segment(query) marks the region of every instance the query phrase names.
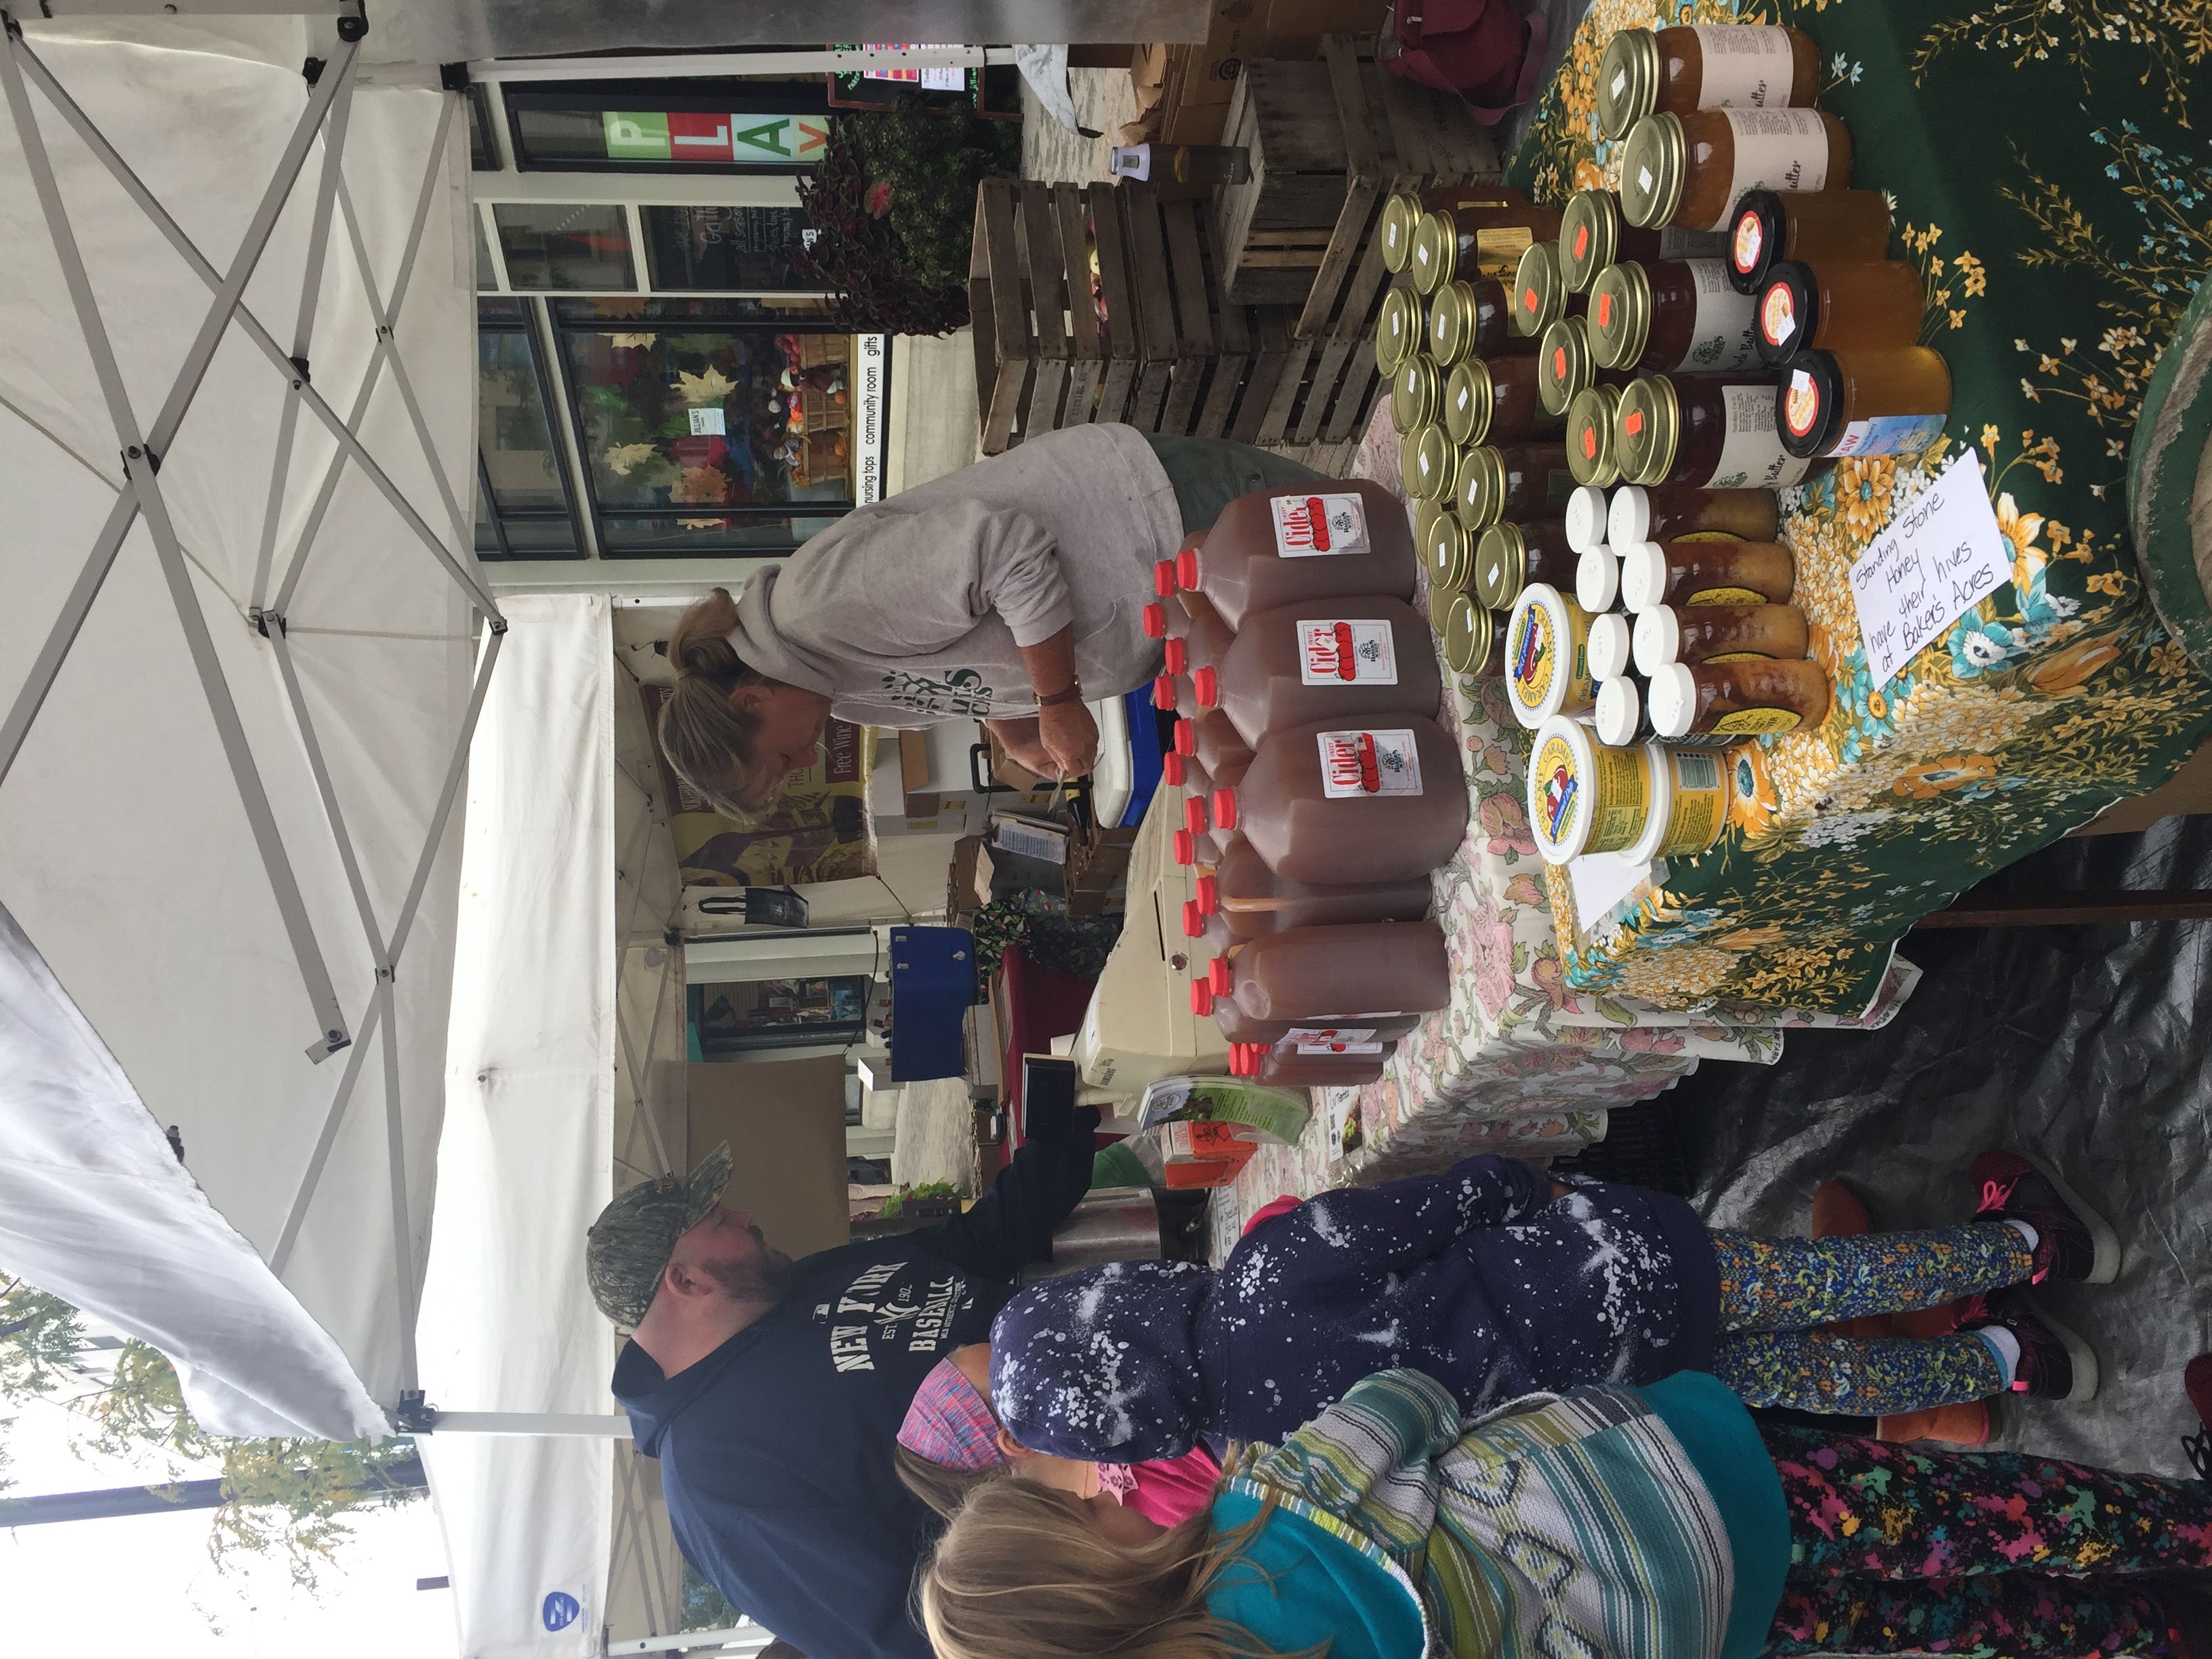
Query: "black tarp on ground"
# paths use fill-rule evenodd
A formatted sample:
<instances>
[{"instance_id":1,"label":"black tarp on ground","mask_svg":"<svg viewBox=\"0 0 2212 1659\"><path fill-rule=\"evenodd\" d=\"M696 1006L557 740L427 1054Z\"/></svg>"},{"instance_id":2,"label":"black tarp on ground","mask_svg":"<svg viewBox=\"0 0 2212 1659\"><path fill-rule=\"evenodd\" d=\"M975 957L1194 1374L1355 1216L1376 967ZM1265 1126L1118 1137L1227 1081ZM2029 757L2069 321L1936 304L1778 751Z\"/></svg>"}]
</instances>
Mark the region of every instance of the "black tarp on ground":
<instances>
[{"instance_id":1,"label":"black tarp on ground","mask_svg":"<svg viewBox=\"0 0 2212 1659\"><path fill-rule=\"evenodd\" d=\"M2197 1425L2181 1390L2183 1364L2212 1346L2212 1075L2206 1013L2212 922L1915 933L1901 950L1926 975L1896 1020L1880 1032L1794 1031L1773 1067L1708 1064L1662 1100L1682 1133L1696 1202L1713 1224L1771 1233L1804 1233L1812 1190L1823 1178L1844 1177L1862 1193L1878 1228L1938 1224L1966 1216L1976 1200L1966 1170L1977 1151L2007 1145L2049 1159L2120 1230L2127 1258L2116 1284L2043 1291L2054 1313L2095 1346L2105 1372L2100 1396L2078 1407L2006 1399L1996 1443L2123 1468L2186 1474L2178 1438ZM2166 819L2143 834L2064 841L1994 877L1988 890L2212 888L2212 817Z\"/></svg>"}]
</instances>

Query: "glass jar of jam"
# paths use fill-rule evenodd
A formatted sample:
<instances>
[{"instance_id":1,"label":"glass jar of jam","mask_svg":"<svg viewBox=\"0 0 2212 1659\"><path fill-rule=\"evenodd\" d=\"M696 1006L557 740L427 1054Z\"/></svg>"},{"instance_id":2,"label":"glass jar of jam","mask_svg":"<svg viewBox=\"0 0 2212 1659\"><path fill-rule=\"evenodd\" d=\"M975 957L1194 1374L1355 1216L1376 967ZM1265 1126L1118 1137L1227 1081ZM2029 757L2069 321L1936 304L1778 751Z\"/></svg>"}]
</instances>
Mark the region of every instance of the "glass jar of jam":
<instances>
[{"instance_id":1,"label":"glass jar of jam","mask_svg":"<svg viewBox=\"0 0 2212 1659\"><path fill-rule=\"evenodd\" d=\"M1436 362L1425 353L1417 351L1405 358L1393 375L1390 397L1392 426L1401 436L1435 419L1443 378Z\"/></svg>"},{"instance_id":2,"label":"glass jar of jam","mask_svg":"<svg viewBox=\"0 0 2212 1659\"><path fill-rule=\"evenodd\" d=\"M1611 191L1587 187L1574 193L1563 211L1557 258L1569 293L1585 293L1600 271L1615 261L1725 256L1727 234L1690 231L1672 228L1646 229L1628 225L1620 210L1618 196Z\"/></svg>"},{"instance_id":3,"label":"glass jar of jam","mask_svg":"<svg viewBox=\"0 0 2212 1659\"><path fill-rule=\"evenodd\" d=\"M1740 292L1755 293L1773 261L1789 258L1814 264L1882 259L1888 252L1891 213L1884 193L1875 190L1836 189L1786 193L1763 188L1747 191L1736 202L1726 234L1732 282Z\"/></svg>"},{"instance_id":4,"label":"glass jar of jam","mask_svg":"<svg viewBox=\"0 0 2212 1659\"><path fill-rule=\"evenodd\" d=\"M1559 265L1556 243L1547 241L1532 244L1519 258L1510 290L1510 325L1516 335L1529 340L1540 339L1547 327L1565 315L1583 313L1584 307L1583 295L1569 294Z\"/></svg>"},{"instance_id":5,"label":"glass jar of jam","mask_svg":"<svg viewBox=\"0 0 2212 1659\"><path fill-rule=\"evenodd\" d=\"M1680 487L1650 489L1631 483L1617 488L1607 508L1605 537L1618 548L1646 540L1663 540L1694 535L1727 535L1747 541L1777 541L1780 519L1778 500L1771 489L1710 489Z\"/></svg>"},{"instance_id":6,"label":"glass jar of jam","mask_svg":"<svg viewBox=\"0 0 2212 1659\"><path fill-rule=\"evenodd\" d=\"M1754 339L1754 303L1731 287L1723 259L1701 258L1619 263L1601 272L1593 283L1587 315L1592 352L1600 366L1626 370L1724 372L1752 368L1759 362Z\"/></svg>"},{"instance_id":7,"label":"glass jar of jam","mask_svg":"<svg viewBox=\"0 0 2212 1659\"><path fill-rule=\"evenodd\" d=\"M1486 678L1502 675L1504 665L1504 631L1498 617L1463 592L1451 594L1441 617L1432 616L1446 666L1454 672Z\"/></svg>"},{"instance_id":8,"label":"glass jar of jam","mask_svg":"<svg viewBox=\"0 0 2212 1659\"><path fill-rule=\"evenodd\" d=\"M1440 424L1430 421L1401 437L1400 453L1402 489L1407 497L1415 501L1444 500L1450 495L1455 466L1455 451Z\"/></svg>"},{"instance_id":9,"label":"glass jar of jam","mask_svg":"<svg viewBox=\"0 0 2212 1659\"><path fill-rule=\"evenodd\" d=\"M1375 349L1376 368L1382 374L1394 376L1407 359L1421 349L1424 336L1421 310L1419 298L1409 287L1395 286L1385 291L1376 324Z\"/></svg>"},{"instance_id":10,"label":"glass jar of jam","mask_svg":"<svg viewBox=\"0 0 2212 1659\"><path fill-rule=\"evenodd\" d=\"M1745 659L1734 661L1664 665L1650 677L1647 694L1652 727L1662 738L1672 740L1704 736L1735 738L1788 732L1819 723L1826 715L1832 695L1827 674L1817 663L1804 659Z\"/></svg>"},{"instance_id":11,"label":"glass jar of jam","mask_svg":"<svg viewBox=\"0 0 2212 1659\"><path fill-rule=\"evenodd\" d=\"M1638 616L1658 605L1756 605L1788 603L1795 593L1796 562L1788 548L1778 543L1740 541L1724 538L1636 543L1620 550L1620 597L1626 608Z\"/></svg>"},{"instance_id":12,"label":"glass jar of jam","mask_svg":"<svg viewBox=\"0 0 2212 1659\"><path fill-rule=\"evenodd\" d=\"M1633 224L1718 230L1730 224L1733 205L1745 191L1755 188L1807 191L1844 187L1849 181L1854 155L1851 137L1842 122L1822 111L1790 108L1700 111L1684 115L1662 112L1644 118L1631 131L1623 146L1621 198L1624 213Z\"/></svg>"},{"instance_id":13,"label":"glass jar of jam","mask_svg":"<svg viewBox=\"0 0 2212 1659\"><path fill-rule=\"evenodd\" d=\"M1560 418L1546 411L1540 398L1539 362L1533 355L1484 359L1470 358L1455 366L1444 382L1440 417L1453 441L1461 445L1514 442L1537 436L1558 436L1561 427Z\"/></svg>"},{"instance_id":14,"label":"glass jar of jam","mask_svg":"<svg viewBox=\"0 0 2212 1659\"><path fill-rule=\"evenodd\" d=\"M1637 614L1632 641L1636 668L1648 676L1669 662L1693 663L1746 658L1796 659L1807 656L1808 636L1804 614L1794 605L1754 604L1701 604L1679 607L1662 604Z\"/></svg>"},{"instance_id":15,"label":"glass jar of jam","mask_svg":"<svg viewBox=\"0 0 2212 1659\"><path fill-rule=\"evenodd\" d=\"M1755 297L1755 339L1759 358L1773 367L1786 363L1804 349L1879 349L1908 346L1917 343L1924 315L1923 280L1917 267L1898 260L1825 264L1817 270L1800 261L1775 261Z\"/></svg>"},{"instance_id":16,"label":"glass jar of jam","mask_svg":"<svg viewBox=\"0 0 2212 1659\"><path fill-rule=\"evenodd\" d=\"M1386 270L1395 276L1407 271L1411 265L1413 237L1425 210L1417 192L1400 191L1393 193L1386 201L1376 231L1381 246L1381 258Z\"/></svg>"},{"instance_id":17,"label":"glass jar of jam","mask_svg":"<svg viewBox=\"0 0 2212 1659\"><path fill-rule=\"evenodd\" d=\"M1919 452L1942 434L1950 408L1953 382L1942 356L1926 347L1910 345L1895 349L1803 352L1773 392L1774 422L1778 438L1791 456L1822 458Z\"/></svg>"},{"instance_id":18,"label":"glass jar of jam","mask_svg":"<svg viewBox=\"0 0 2212 1659\"><path fill-rule=\"evenodd\" d=\"M1408 274L1416 290L1428 295L1456 276L1486 276L1503 283L1511 280L1523 252L1535 242L1556 242L1561 217L1557 210L1523 204L1514 206L1441 206L1425 213L1415 229Z\"/></svg>"},{"instance_id":19,"label":"glass jar of jam","mask_svg":"<svg viewBox=\"0 0 2212 1659\"><path fill-rule=\"evenodd\" d=\"M1621 476L1618 442L1619 411L1622 392L1613 385L1598 385L1579 392L1568 411L1565 446L1570 470L1577 485L1605 488L1613 485Z\"/></svg>"},{"instance_id":20,"label":"glass jar of jam","mask_svg":"<svg viewBox=\"0 0 2212 1659\"><path fill-rule=\"evenodd\" d=\"M1704 489L1775 489L1800 482L1817 470L1814 462L1790 453L1775 428L1777 388L1766 376L1732 375L1641 375L1621 394L1616 430L1617 465L1628 482L1647 485L1686 485Z\"/></svg>"},{"instance_id":21,"label":"glass jar of jam","mask_svg":"<svg viewBox=\"0 0 2212 1659\"><path fill-rule=\"evenodd\" d=\"M1461 591L1468 586L1470 567L1470 538L1453 514L1432 501L1422 501L1416 514L1416 545L1427 574L1432 605L1438 593Z\"/></svg>"},{"instance_id":22,"label":"glass jar of jam","mask_svg":"<svg viewBox=\"0 0 2212 1659\"><path fill-rule=\"evenodd\" d=\"M1563 448L1557 442L1472 447L1462 452L1454 489L1455 511L1464 528L1477 532L1507 520L1517 523L1556 516L1572 483Z\"/></svg>"},{"instance_id":23,"label":"glass jar of jam","mask_svg":"<svg viewBox=\"0 0 2212 1659\"><path fill-rule=\"evenodd\" d=\"M1471 568L1471 591L1482 605L1496 611L1510 611L1525 586L1534 581L1564 589L1572 587L1579 556L1567 541L1563 526L1559 520L1544 519L1521 523L1498 523L1484 529L1474 544Z\"/></svg>"},{"instance_id":24,"label":"glass jar of jam","mask_svg":"<svg viewBox=\"0 0 2212 1659\"><path fill-rule=\"evenodd\" d=\"M1446 368L1468 356L1486 357L1532 350L1534 343L1521 339L1512 331L1507 317L1508 297L1503 285L1493 278L1460 276L1439 287L1431 304L1428 321L1431 353Z\"/></svg>"},{"instance_id":25,"label":"glass jar of jam","mask_svg":"<svg viewBox=\"0 0 2212 1659\"><path fill-rule=\"evenodd\" d=\"M1564 317L1547 329L1537 355L1539 400L1547 412L1565 415L1577 395L1595 384L1625 388L1634 377L1627 372L1600 368L1596 363L1585 315Z\"/></svg>"},{"instance_id":26,"label":"glass jar of jam","mask_svg":"<svg viewBox=\"0 0 2212 1659\"><path fill-rule=\"evenodd\" d=\"M1700 25L1619 31L1608 43L1599 61L1596 104L1601 135L1617 141L1640 118L1658 110L1677 114L1730 107L1766 109L1811 106L1817 95L1820 77L1818 48L1806 33L1782 25Z\"/></svg>"}]
</instances>

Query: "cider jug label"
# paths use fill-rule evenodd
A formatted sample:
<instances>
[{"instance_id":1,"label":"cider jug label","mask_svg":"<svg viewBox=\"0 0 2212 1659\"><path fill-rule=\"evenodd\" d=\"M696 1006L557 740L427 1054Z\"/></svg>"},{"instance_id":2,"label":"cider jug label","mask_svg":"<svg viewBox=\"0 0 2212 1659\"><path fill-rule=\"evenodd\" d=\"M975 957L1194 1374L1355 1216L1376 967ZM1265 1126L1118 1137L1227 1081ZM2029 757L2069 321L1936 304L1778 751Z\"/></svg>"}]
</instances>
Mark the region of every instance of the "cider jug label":
<instances>
[{"instance_id":1,"label":"cider jug label","mask_svg":"<svg viewBox=\"0 0 2212 1659\"><path fill-rule=\"evenodd\" d=\"M1384 1045L1376 1042L1357 1042L1340 1041L1329 1042L1299 1042L1293 1051L1299 1055L1379 1055L1384 1052Z\"/></svg>"},{"instance_id":2,"label":"cider jug label","mask_svg":"<svg viewBox=\"0 0 2212 1659\"><path fill-rule=\"evenodd\" d=\"M1346 493L1304 496L1278 496L1270 499L1277 552L1283 558L1363 553L1370 550L1364 502L1358 495Z\"/></svg>"},{"instance_id":3,"label":"cider jug label","mask_svg":"<svg viewBox=\"0 0 2212 1659\"><path fill-rule=\"evenodd\" d=\"M1393 634L1387 622L1336 619L1301 619L1297 623L1302 684L1308 685L1396 684L1398 681Z\"/></svg>"},{"instance_id":4,"label":"cider jug label","mask_svg":"<svg viewBox=\"0 0 2212 1659\"><path fill-rule=\"evenodd\" d=\"M1376 1043L1376 1028L1350 1026L1303 1027L1291 1026L1286 1033L1286 1039L1300 1047L1303 1052L1308 1044L1319 1045L1313 1052L1326 1052L1331 1045Z\"/></svg>"},{"instance_id":5,"label":"cider jug label","mask_svg":"<svg viewBox=\"0 0 2212 1659\"><path fill-rule=\"evenodd\" d=\"M1327 798L1367 798L1422 793L1422 787L1415 736L1410 729L1371 730L1358 729L1321 732L1317 738L1324 793Z\"/></svg>"}]
</instances>

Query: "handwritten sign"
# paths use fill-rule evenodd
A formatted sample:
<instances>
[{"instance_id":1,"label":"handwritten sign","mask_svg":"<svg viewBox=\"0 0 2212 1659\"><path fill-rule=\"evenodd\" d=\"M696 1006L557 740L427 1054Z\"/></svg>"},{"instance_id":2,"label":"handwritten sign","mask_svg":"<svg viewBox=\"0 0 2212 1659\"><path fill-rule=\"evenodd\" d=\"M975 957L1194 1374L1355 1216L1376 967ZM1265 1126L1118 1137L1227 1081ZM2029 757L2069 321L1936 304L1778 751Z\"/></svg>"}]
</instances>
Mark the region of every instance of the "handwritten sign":
<instances>
[{"instance_id":1,"label":"handwritten sign","mask_svg":"<svg viewBox=\"0 0 2212 1659\"><path fill-rule=\"evenodd\" d=\"M1881 689L1917 653L2012 575L2007 544L1999 529L1976 452L1964 451L1921 495L1902 509L1851 568L1850 576L1874 687Z\"/></svg>"}]
</instances>

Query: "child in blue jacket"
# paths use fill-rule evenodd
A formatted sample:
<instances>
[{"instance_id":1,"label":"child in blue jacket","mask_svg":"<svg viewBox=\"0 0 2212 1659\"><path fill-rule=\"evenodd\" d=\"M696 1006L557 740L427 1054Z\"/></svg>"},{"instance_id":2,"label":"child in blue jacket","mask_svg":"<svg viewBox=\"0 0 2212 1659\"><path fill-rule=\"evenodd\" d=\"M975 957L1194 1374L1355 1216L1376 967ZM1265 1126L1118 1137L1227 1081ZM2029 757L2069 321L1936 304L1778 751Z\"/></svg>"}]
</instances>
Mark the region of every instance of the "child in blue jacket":
<instances>
[{"instance_id":1,"label":"child in blue jacket","mask_svg":"<svg viewBox=\"0 0 2212 1659\"><path fill-rule=\"evenodd\" d=\"M1126 1462L1176 1457L1194 1444L1283 1438L1375 1370L1406 1365L1435 1376L1469 1413L1533 1392L1590 1383L1648 1383L1681 1370L1712 1371L1748 1403L1878 1415L2013 1391L2082 1399L2095 1387L2094 1359L2084 1344L2034 1311L2014 1288L2050 1277L2106 1282L2118 1271L2119 1243L2109 1227L2043 1167L2012 1153L1986 1152L1974 1164L1982 1204L1971 1222L1929 1231L1802 1241L1711 1231L1682 1200L1620 1183L1561 1182L1530 1164L1492 1156L1470 1158L1442 1174L1326 1193L1250 1230L1218 1273L1189 1263L1129 1262L1051 1278L1014 1296L992 1326L992 1401L1004 1429L1024 1447L1060 1457ZM1969 1330L1925 1339L1853 1339L1820 1334L1823 1324L1976 1297Z\"/></svg>"}]
</instances>

